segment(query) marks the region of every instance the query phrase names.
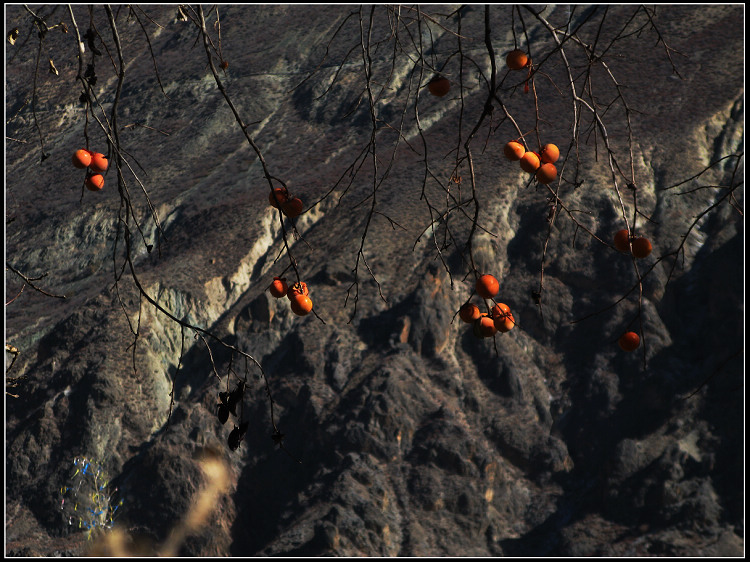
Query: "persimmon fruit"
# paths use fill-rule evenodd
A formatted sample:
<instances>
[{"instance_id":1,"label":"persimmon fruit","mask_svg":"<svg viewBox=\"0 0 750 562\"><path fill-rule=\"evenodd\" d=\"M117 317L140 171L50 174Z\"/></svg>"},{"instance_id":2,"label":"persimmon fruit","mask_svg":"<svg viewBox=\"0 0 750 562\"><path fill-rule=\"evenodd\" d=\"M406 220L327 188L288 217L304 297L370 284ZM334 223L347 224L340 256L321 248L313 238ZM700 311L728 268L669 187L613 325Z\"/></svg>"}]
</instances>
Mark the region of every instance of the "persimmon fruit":
<instances>
[{"instance_id":1,"label":"persimmon fruit","mask_svg":"<svg viewBox=\"0 0 750 562\"><path fill-rule=\"evenodd\" d=\"M304 316L308 314L313 308L313 304L311 300L306 294L295 293L291 300L291 308L294 313L299 316Z\"/></svg>"},{"instance_id":2,"label":"persimmon fruit","mask_svg":"<svg viewBox=\"0 0 750 562\"><path fill-rule=\"evenodd\" d=\"M104 183L104 179L102 175L98 174L95 174L88 176L85 182L86 187L91 191L100 191L103 187Z\"/></svg>"},{"instance_id":3,"label":"persimmon fruit","mask_svg":"<svg viewBox=\"0 0 750 562\"><path fill-rule=\"evenodd\" d=\"M524 147L521 143L514 141L510 141L505 145L504 149L504 153L507 158L512 161L517 161L522 158L526 151Z\"/></svg>"},{"instance_id":4,"label":"persimmon fruit","mask_svg":"<svg viewBox=\"0 0 750 562\"><path fill-rule=\"evenodd\" d=\"M510 312L500 317L495 317L493 321L494 321L494 325L498 332L505 333L509 332L515 325L514 317Z\"/></svg>"},{"instance_id":5,"label":"persimmon fruit","mask_svg":"<svg viewBox=\"0 0 750 562\"><path fill-rule=\"evenodd\" d=\"M108 166L108 161L104 155L100 153L93 153L89 167L95 172L103 172L107 170Z\"/></svg>"},{"instance_id":6,"label":"persimmon fruit","mask_svg":"<svg viewBox=\"0 0 750 562\"><path fill-rule=\"evenodd\" d=\"M478 319L481 315L479 308L474 304L470 303L466 303L460 308L459 315L463 322L467 323L471 323Z\"/></svg>"},{"instance_id":7,"label":"persimmon fruit","mask_svg":"<svg viewBox=\"0 0 750 562\"><path fill-rule=\"evenodd\" d=\"M523 170L529 173L535 173L540 166L540 161L539 157L536 153L531 151L527 151L520 159L520 165Z\"/></svg>"},{"instance_id":8,"label":"persimmon fruit","mask_svg":"<svg viewBox=\"0 0 750 562\"><path fill-rule=\"evenodd\" d=\"M78 149L72 157L72 162L75 167L81 169L85 169L90 165L92 158L91 153L84 149Z\"/></svg>"},{"instance_id":9,"label":"persimmon fruit","mask_svg":"<svg viewBox=\"0 0 750 562\"><path fill-rule=\"evenodd\" d=\"M492 337L497 331L495 327L493 319L489 317L486 313L483 313L478 319L474 321L473 330L474 335L480 338Z\"/></svg>"},{"instance_id":10,"label":"persimmon fruit","mask_svg":"<svg viewBox=\"0 0 750 562\"><path fill-rule=\"evenodd\" d=\"M550 143L545 145L542 148L540 155L541 162L553 164L559 159L559 148L555 145Z\"/></svg>"},{"instance_id":11,"label":"persimmon fruit","mask_svg":"<svg viewBox=\"0 0 750 562\"><path fill-rule=\"evenodd\" d=\"M293 297L298 294L305 295L305 296L309 295L309 290L305 282L297 282L290 286L287 292L287 296L289 300L293 300Z\"/></svg>"},{"instance_id":12,"label":"persimmon fruit","mask_svg":"<svg viewBox=\"0 0 750 562\"><path fill-rule=\"evenodd\" d=\"M476 291L479 296L486 299L494 297L499 291L499 282L494 276L487 274L480 276L476 283Z\"/></svg>"},{"instance_id":13,"label":"persimmon fruit","mask_svg":"<svg viewBox=\"0 0 750 562\"><path fill-rule=\"evenodd\" d=\"M640 343L640 339L637 333L633 332L627 332L619 337L618 343L621 349L627 352L631 352L638 348Z\"/></svg>"},{"instance_id":14,"label":"persimmon fruit","mask_svg":"<svg viewBox=\"0 0 750 562\"><path fill-rule=\"evenodd\" d=\"M491 308L492 317L495 318L503 317L510 313L510 308L507 304L503 303L497 303Z\"/></svg>"},{"instance_id":15,"label":"persimmon fruit","mask_svg":"<svg viewBox=\"0 0 750 562\"><path fill-rule=\"evenodd\" d=\"M554 164L550 163L543 163L536 171L536 178L539 182L546 185L553 182L557 176L557 170Z\"/></svg>"},{"instance_id":16,"label":"persimmon fruit","mask_svg":"<svg viewBox=\"0 0 750 562\"><path fill-rule=\"evenodd\" d=\"M273 188L269 194L269 202L273 208L279 208L279 204L283 204L287 202L289 198L287 190L284 188Z\"/></svg>"},{"instance_id":17,"label":"persimmon fruit","mask_svg":"<svg viewBox=\"0 0 750 562\"><path fill-rule=\"evenodd\" d=\"M528 55L522 50L517 49L508 53L506 57L506 63L510 69L514 70L518 70L524 68L528 63Z\"/></svg>"},{"instance_id":18,"label":"persimmon fruit","mask_svg":"<svg viewBox=\"0 0 750 562\"><path fill-rule=\"evenodd\" d=\"M287 295L288 287L284 279L278 277L274 277L274 280L271 285L269 289L270 293L276 298L281 298Z\"/></svg>"},{"instance_id":19,"label":"persimmon fruit","mask_svg":"<svg viewBox=\"0 0 750 562\"><path fill-rule=\"evenodd\" d=\"M290 199L281 205L281 209L285 216L292 218L295 218L301 214L304 208L304 205L300 198L295 197Z\"/></svg>"},{"instance_id":20,"label":"persimmon fruit","mask_svg":"<svg viewBox=\"0 0 750 562\"><path fill-rule=\"evenodd\" d=\"M652 246L650 242L647 238L639 237L632 242L633 254L635 257L641 259L646 257L650 254L652 250Z\"/></svg>"},{"instance_id":21,"label":"persimmon fruit","mask_svg":"<svg viewBox=\"0 0 750 562\"><path fill-rule=\"evenodd\" d=\"M450 81L444 77L440 76L435 76L428 84L428 89L430 93L437 97L443 97L449 92L450 88Z\"/></svg>"},{"instance_id":22,"label":"persimmon fruit","mask_svg":"<svg viewBox=\"0 0 750 562\"><path fill-rule=\"evenodd\" d=\"M617 250L623 253L629 253L630 249L629 238L629 233L627 229L622 229L617 232L614 237L614 245Z\"/></svg>"}]
</instances>

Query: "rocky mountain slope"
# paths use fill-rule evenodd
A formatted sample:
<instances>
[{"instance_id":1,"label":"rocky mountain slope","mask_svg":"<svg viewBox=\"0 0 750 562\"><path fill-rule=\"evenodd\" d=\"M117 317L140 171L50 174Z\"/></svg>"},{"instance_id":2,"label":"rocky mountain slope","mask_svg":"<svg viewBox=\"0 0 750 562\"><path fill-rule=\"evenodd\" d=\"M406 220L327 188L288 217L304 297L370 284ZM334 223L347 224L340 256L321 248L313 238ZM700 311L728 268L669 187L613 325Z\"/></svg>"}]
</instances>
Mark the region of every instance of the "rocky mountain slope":
<instances>
[{"instance_id":1,"label":"rocky mountain slope","mask_svg":"<svg viewBox=\"0 0 750 562\"><path fill-rule=\"evenodd\" d=\"M6 377L23 377L6 398L6 555L83 554L92 544L60 505L79 458L97 459L123 502L112 528L128 532L127 551L155 553L191 511L207 481L198 459L208 451L227 465L226 488L212 511L177 547L183 555L575 556L602 555L738 556L744 552L744 217L744 141L743 10L741 6L659 6L654 14L630 6L545 8L539 19L523 7L438 7L236 6L205 9L214 67L271 174L303 200L307 211L293 222L269 206L265 171L215 81L192 10L169 5L114 9L125 75L118 91L119 56L104 7L72 7L81 35L93 28L82 69L94 60L94 93L111 124L114 99L126 184L120 184L104 131L82 105L75 29L66 6L30 8L48 27L41 44L29 9L7 6L6 28L20 33L6 48L6 262L52 296L39 293L6 268L6 342L20 351ZM469 238L476 272L494 274L518 325L508 333L481 339L456 316L476 281L465 244ZM561 148L559 206L550 222L550 192L503 156L503 145L518 135L514 121L531 144L553 142ZM652 255L636 261L612 248L612 235L635 215L629 181L637 184L638 232L654 242ZM276 275L296 282L296 271L309 287L315 313L300 318L266 290ZM91 149L110 155L103 191L89 192L70 158L89 139ZM544 22L599 46L588 86L580 80L589 66L574 38L566 39L567 68ZM504 55L515 46L512 32L540 67L528 95L523 90L526 71L507 72ZM126 224L138 281L145 293L184 324L199 327L258 361L259 366L202 332L179 326L140 295L124 255ZM574 74L580 97L595 92L607 139L584 106L572 103L567 70ZM225 425L217 419L216 404L244 378L244 399ZM492 67L484 34L488 27L497 63L498 97L482 119ZM424 87L437 69L453 82L448 96L437 98ZM615 342L628 328L644 335L639 350L625 354ZM239 416L248 428L236 452L226 442ZM481 121L468 158L454 171L473 126ZM615 191L605 139L621 170Z\"/></svg>"}]
</instances>

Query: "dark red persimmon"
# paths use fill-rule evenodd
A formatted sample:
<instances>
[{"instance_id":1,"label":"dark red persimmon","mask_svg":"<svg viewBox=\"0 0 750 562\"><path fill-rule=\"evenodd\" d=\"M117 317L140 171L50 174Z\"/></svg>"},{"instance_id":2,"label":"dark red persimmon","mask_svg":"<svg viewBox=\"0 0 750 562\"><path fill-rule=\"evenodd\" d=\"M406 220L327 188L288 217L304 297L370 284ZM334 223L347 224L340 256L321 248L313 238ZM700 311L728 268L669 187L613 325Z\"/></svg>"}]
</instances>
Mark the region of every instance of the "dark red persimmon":
<instances>
[{"instance_id":1,"label":"dark red persimmon","mask_svg":"<svg viewBox=\"0 0 750 562\"><path fill-rule=\"evenodd\" d=\"M435 76L428 84L428 89L430 93L438 97L443 97L449 92L450 88L450 81L444 77L440 76Z\"/></svg>"},{"instance_id":2,"label":"dark red persimmon","mask_svg":"<svg viewBox=\"0 0 750 562\"><path fill-rule=\"evenodd\" d=\"M618 343L621 349L627 352L631 352L639 347L640 339L637 333L633 332L626 332L619 338Z\"/></svg>"},{"instance_id":3,"label":"dark red persimmon","mask_svg":"<svg viewBox=\"0 0 750 562\"><path fill-rule=\"evenodd\" d=\"M528 55L524 51L516 49L510 52L506 57L506 63L510 69L514 70L518 70L524 68L528 63Z\"/></svg>"},{"instance_id":4,"label":"dark red persimmon","mask_svg":"<svg viewBox=\"0 0 750 562\"><path fill-rule=\"evenodd\" d=\"M617 232L614 237L614 245L617 250L623 253L629 253L630 249L629 240L629 233L627 229L622 229Z\"/></svg>"},{"instance_id":5,"label":"dark red persimmon","mask_svg":"<svg viewBox=\"0 0 750 562\"><path fill-rule=\"evenodd\" d=\"M304 209L303 203L300 198L295 197L290 199L281 205L281 209L285 216L292 218L295 218L301 214Z\"/></svg>"},{"instance_id":6,"label":"dark red persimmon","mask_svg":"<svg viewBox=\"0 0 750 562\"><path fill-rule=\"evenodd\" d=\"M647 238L639 237L632 241L633 254L635 257L641 259L646 257L650 254L652 250L652 246L650 242Z\"/></svg>"},{"instance_id":7,"label":"dark red persimmon","mask_svg":"<svg viewBox=\"0 0 750 562\"><path fill-rule=\"evenodd\" d=\"M287 202L289 198L287 190L284 188L274 188L269 194L269 203L275 208L279 208L279 204L283 204Z\"/></svg>"}]
</instances>

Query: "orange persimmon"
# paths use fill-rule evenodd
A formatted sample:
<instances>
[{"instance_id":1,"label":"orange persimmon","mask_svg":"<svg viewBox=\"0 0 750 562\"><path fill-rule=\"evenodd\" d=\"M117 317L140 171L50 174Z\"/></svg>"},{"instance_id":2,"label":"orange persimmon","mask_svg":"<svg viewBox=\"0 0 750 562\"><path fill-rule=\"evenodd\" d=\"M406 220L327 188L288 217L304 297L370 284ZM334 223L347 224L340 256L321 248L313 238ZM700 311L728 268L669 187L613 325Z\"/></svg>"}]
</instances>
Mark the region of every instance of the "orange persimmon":
<instances>
[{"instance_id":1,"label":"orange persimmon","mask_svg":"<svg viewBox=\"0 0 750 562\"><path fill-rule=\"evenodd\" d=\"M552 182L556 179L557 175L557 170L554 164L550 163L543 163L536 171L536 179L541 183L546 185Z\"/></svg>"},{"instance_id":2,"label":"orange persimmon","mask_svg":"<svg viewBox=\"0 0 750 562\"><path fill-rule=\"evenodd\" d=\"M510 141L505 145L504 149L504 153L507 158L512 161L517 161L522 158L526 151L523 145L516 141Z\"/></svg>"},{"instance_id":3,"label":"orange persimmon","mask_svg":"<svg viewBox=\"0 0 750 562\"><path fill-rule=\"evenodd\" d=\"M543 146L540 155L541 162L553 164L559 159L559 148L555 145L550 143Z\"/></svg>"},{"instance_id":4,"label":"orange persimmon","mask_svg":"<svg viewBox=\"0 0 750 562\"><path fill-rule=\"evenodd\" d=\"M302 316L306 315L313 309L313 304L311 300L306 294L295 293L291 300L291 308L293 312L297 315Z\"/></svg>"},{"instance_id":5,"label":"orange persimmon","mask_svg":"<svg viewBox=\"0 0 750 562\"><path fill-rule=\"evenodd\" d=\"M476 283L476 291L479 296L486 299L494 297L499 291L499 282L494 276L487 274L480 276Z\"/></svg>"},{"instance_id":6,"label":"orange persimmon","mask_svg":"<svg viewBox=\"0 0 750 562\"><path fill-rule=\"evenodd\" d=\"M518 70L523 68L527 65L529 60L527 54L521 50L517 49L508 53L506 57L506 63L510 69L514 70Z\"/></svg>"},{"instance_id":7,"label":"orange persimmon","mask_svg":"<svg viewBox=\"0 0 750 562\"><path fill-rule=\"evenodd\" d=\"M272 283L269 288L270 292L275 298L279 298L283 297L287 295L288 287L284 278L274 277L274 281Z\"/></svg>"},{"instance_id":8,"label":"orange persimmon","mask_svg":"<svg viewBox=\"0 0 750 562\"><path fill-rule=\"evenodd\" d=\"M93 174L86 178L85 184L88 189L92 191L100 191L103 187L104 183L104 179L102 175L98 174Z\"/></svg>"},{"instance_id":9,"label":"orange persimmon","mask_svg":"<svg viewBox=\"0 0 750 562\"><path fill-rule=\"evenodd\" d=\"M89 166L91 162L92 158L91 153L84 149L78 149L74 154L72 158L72 163L76 168L83 169Z\"/></svg>"},{"instance_id":10,"label":"orange persimmon","mask_svg":"<svg viewBox=\"0 0 750 562\"><path fill-rule=\"evenodd\" d=\"M527 151L520 160L520 165L523 170L529 173L535 173L540 166L540 161L539 157L536 153L531 151Z\"/></svg>"},{"instance_id":11,"label":"orange persimmon","mask_svg":"<svg viewBox=\"0 0 750 562\"><path fill-rule=\"evenodd\" d=\"M91 159L89 166L93 171L98 172L103 172L107 170L108 166L108 161L104 155L100 153L93 153Z\"/></svg>"},{"instance_id":12,"label":"orange persimmon","mask_svg":"<svg viewBox=\"0 0 750 562\"><path fill-rule=\"evenodd\" d=\"M459 314L460 318L466 323L471 323L478 319L481 315L479 308L474 304L470 303L466 303L460 308Z\"/></svg>"}]
</instances>

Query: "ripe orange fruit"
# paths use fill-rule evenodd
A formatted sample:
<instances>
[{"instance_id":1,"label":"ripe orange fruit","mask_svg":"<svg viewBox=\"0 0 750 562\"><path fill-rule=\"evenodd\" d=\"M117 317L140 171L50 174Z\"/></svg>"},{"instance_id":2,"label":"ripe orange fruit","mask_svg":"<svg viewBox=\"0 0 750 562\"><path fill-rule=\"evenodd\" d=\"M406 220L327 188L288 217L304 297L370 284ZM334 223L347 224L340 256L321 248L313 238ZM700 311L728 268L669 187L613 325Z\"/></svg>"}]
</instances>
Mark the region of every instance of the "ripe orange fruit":
<instances>
[{"instance_id":1,"label":"ripe orange fruit","mask_svg":"<svg viewBox=\"0 0 750 562\"><path fill-rule=\"evenodd\" d=\"M99 174L90 175L86 180L85 184L88 189L92 191L99 191L103 188L104 182L104 178Z\"/></svg>"},{"instance_id":2,"label":"ripe orange fruit","mask_svg":"<svg viewBox=\"0 0 750 562\"><path fill-rule=\"evenodd\" d=\"M305 296L309 295L309 291L307 286L305 282L296 282L288 289L287 296L290 300L293 300L293 297L298 294L305 295Z\"/></svg>"},{"instance_id":3,"label":"ripe orange fruit","mask_svg":"<svg viewBox=\"0 0 750 562\"><path fill-rule=\"evenodd\" d=\"M506 62L509 68L513 70L518 70L524 68L528 63L528 55L524 51L516 49L510 52L506 57Z\"/></svg>"},{"instance_id":4,"label":"ripe orange fruit","mask_svg":"<svg viewBox=\"0 0 750 562\"><path fill-rule=\"evenodd\" d=\"M465 303L461 308L459 312L460 318L466 323L471 323L480 317L481 314L479 308L475 304L469 303Z\"/></svg>"},{"instance_id":5,"label":"ripe orange fruit","mask_svg":"<svg viewBox=\"0 0 750 562\"><path fill-rule=\"evenodd\" d=\"M92 159L91 154L87 150L83 149L78 149L72 157L72 162L75 167L81 169L88 167Z\"/></svg>"},{"instance_id":6,"label":"ripe orange fruit","mask_svg":"<svg viewBox=\"0 0 750 562\"><path fill-rule=\"evenodd\" d=\"M493 275L485 274L478 279L476 283L476 291L480 297L487 299L494 297L499 291L499 282Z\"/></svg>"},{"instance_id":7,"label":"ripe orange fruit","mask_svg":"<svg viewBox=\"0 0 750 562\"><path fill-rule=\"evenodd\" d=\"M510 313L509 313L501 317L494 317L494 325L497 330L502 333L505 333L511 330L515 325L514 316Z\"/></svg>"},{"instance_id":8,"label":"ripe orange fruit","mask_svg":"<svg viewBox=\"0 0 750 562\"><path fill-rule=\"evenodd\" d=\"M311 300L307 295L303 294L295 294L291 301L291 308L293 312L297 315L302 316L306 315L313 309L313 304Z\"/></svg>"},{"instance_id":9,"label":"ripe orange fruit","mask_svg":"<svg viewBox=\"0 0 750 562\"><path fill-rule=\"evenodd\" d=\"M645 258L650 254L652 250L652 246L650 242L647 238L639 237L632 242L633 254L636 258Z\"/></svg>"},{"instance_id":10,"label":"ripe orange fruit","mask_svg":"<svg viewBox=\"0 0 750 562\"><path fill-rule=\"evenodd\" d=\"M475 336L481 338L492 337L497 332L493 320L485 313L483 313L478 319L474 321L473 328L473 332Z\"/></svg>"},{"instance_id":11,"label":"ripe orange fruit","mask_svg":"<svg viewBox=\"0 0 750 562\"><path fill-rule=\"evenodd\" d=\"M275 298L279 298L283 297L287 295L288 287L284 279L283 279L274 276L274 280L271 285L269 289L271 293Z\"/></svg>"},{"instance_id":12,"label":"ripe orange fruit","mask_svg":"<svg viewBox=\"0 0 750 562\"><path fill-rule=\"evenodd\" d=\"M626 332L619 338L618 343L622 350L629 352L633 351L639 347L640 339L637 333L633 332Z\"/></svg>"},{"instance_id":13,"label":"ripe orange fruit","mask_svg":"<svg viewBox=\"0 0 750 562\"><path fill-rule=\"evenodd\" d=\"M540 156L542 162L549 163L555 163L559 158L559 149L556 145L552 144L546 144L542 149Z\"/></svg>"},{"instance_id":14,"label":"ripe orange fruit","mask_svg":"<svg viewBox=\"0 0 750 562\"><path fill-rule=\"evenodd\" d=\"M629 253L630 249L629 240L629 233L627 229L622 229L615 234L614 239L614 245L617 250L623 253Z\"/></svg>"},{"instance_id":15,"label":"ripe orange fruit","mask_svg":"<svg viewBox=\"0 0 750 562\"><path fill-rule=\"evenodd\" d=\"M304 208L303 202L299 198L295 197L290 199L281 205L281 210L287 217L294 218L300 215Z\"/></svg>"},{"instance_id":16,"label":"ripe orange fruit","mask_svg":"<svg viewBox=\"0 0 750 562\"><path fill-rule=\"evenodd\" d=\"M510 307L504 303L497 303L491 308L492 318L496 318L504 316L510 313Z\"/></svg>"},{"instance_id":17,"label":"ripe orange fruit","mask_svg":"<svg viewBox=\"0 0 750 562\"><path fill-rule=\"evenodd\" d=\"M534 152L528 151L521 157L520 162L521 168L525 171L530 173L534 173L540 166L540 160L538 155Z\"/></svg>"},{"instance_id":18,"label":"ripe orange fruit","mask_svg":"<svg viewBox=\"0 0 750 562\"><path fill-rule=\"evenodd\" d=\"M524 147L521 143L514 141L510 141L505 145L504 149L504 153L507 158L512 161L517 161L521 159L526 152Z\"/></svg>"},{"instance_id":19,"label":"ripe orange fruit","mask_svg":"<svg viewBox=\"0 0 750 562\"><path fill-rule=\"evenodd\" d=\"M288 191L284 188L273 188L271 192L269 192L269 203L275 208L279 208L279 204L283 204L289 200Z\"/></svg>"},{"instance_id":20,"label":"ripe orange fruit","mask_svg":"<svg viewBox=\"0 0 750 562\"><path fill-rule=\"evenodd\" d=\"M544 163L537 169L536 173L536 177L539 182L546 185L552 182L556 179L557 175L557 170L554 164L550 163Z\"/></svg>"},{"instance_id":21,"label":"ripe orange fruit","mask_svg":"<svg viewBox=\"0 0 750 562\"><path fill-rule=\"evenodd\" d=\"M442 97L448 93L450 89L450 81L442 76L435 76L428 84L428 89L430 93L438 97Z\"/></svg>"},{"instance_id":22,"label":"ripe orange fruit","mask_svg":"<svg viewBox=\"0 0 750 562\"><path fill-rule=\"evenodd\" d=\"M106 158L103 154L99 153L93 153L89 166L93 171L98 172L103 172L107 170L108 166L108 162Z\"/></svg>"}]
</instances>

